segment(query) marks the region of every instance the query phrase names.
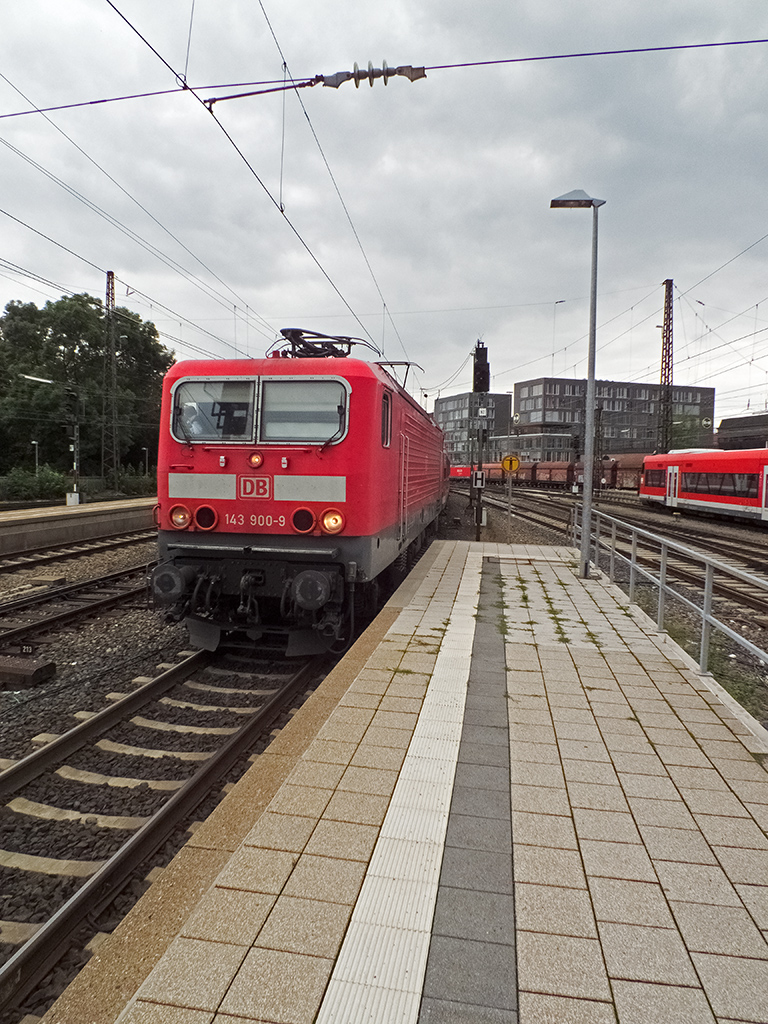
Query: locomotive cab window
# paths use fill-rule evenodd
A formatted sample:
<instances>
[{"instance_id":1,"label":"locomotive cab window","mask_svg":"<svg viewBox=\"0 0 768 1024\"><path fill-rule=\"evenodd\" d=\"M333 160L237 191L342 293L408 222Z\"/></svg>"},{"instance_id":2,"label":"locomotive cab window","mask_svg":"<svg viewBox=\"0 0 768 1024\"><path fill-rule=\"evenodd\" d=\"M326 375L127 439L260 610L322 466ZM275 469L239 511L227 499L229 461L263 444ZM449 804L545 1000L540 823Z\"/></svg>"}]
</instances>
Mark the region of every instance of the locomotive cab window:
<instances>
[{"instance_id":1,"label":"locomotive cab window","mask_svg":"<svg viewBox=\"0 0 768 1024\"><path fill-rule=\"evenodd\" d=\"M249 381L190 381L182 383L175 391L173 410L173 435L188 441L252 441L254 418L254 383Z\"/></svg>"},{"instance_id":2,"label":"locomotive cab window","mask_svg":"<svg viewBox=\"0 0 768 1024\"><path fill-rule=\"evenodd\" d=\"M262 384L259 435L260 441L307 442L326 443L339 440L345 435L347 426L347 391L341 382L334 380L264 380Z\"/></svg>"}]
</instances>

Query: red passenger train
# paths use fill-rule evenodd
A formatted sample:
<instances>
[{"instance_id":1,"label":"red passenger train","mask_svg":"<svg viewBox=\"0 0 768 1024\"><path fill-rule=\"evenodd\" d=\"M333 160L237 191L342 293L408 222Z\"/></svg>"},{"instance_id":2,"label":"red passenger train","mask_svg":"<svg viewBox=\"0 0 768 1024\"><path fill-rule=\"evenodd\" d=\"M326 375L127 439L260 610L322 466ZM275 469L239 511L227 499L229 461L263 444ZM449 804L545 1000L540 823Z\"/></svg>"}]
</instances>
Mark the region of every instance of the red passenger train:
<instances>
[{"instance_id":1,"label":"red passenger train","mask_svg":"<svg viewBox=\"0 0 768 1024\"><path fill-rule=\"evenodd\" d=\"M675 509L686 509L755 520L768 521L768 448L744 450L681 451L645 457L639 495L647 502L666 506Z\"/></svg>"},{"instance_id":2,"label":"red passenger train","mask_svg":"<svg viewBox=\"0 0 768 1024\"><path fill-rule=\"evenodd\" d=\"M184 619L194 644L213 651L224 633L243 633L255 641L277 633L287 640L287 654L343 649L352 637L355 607L373 607L386 569L397 575L428 538L447 499L449 471L441 433L431 418L392 377L383 364L350 357L351 345L367 343L286 328L278 348L267 358L179 362L165 377L158 461L158 513L160 561L152 576L153 598L177 620Z\"/></svg>"}]
</instances>

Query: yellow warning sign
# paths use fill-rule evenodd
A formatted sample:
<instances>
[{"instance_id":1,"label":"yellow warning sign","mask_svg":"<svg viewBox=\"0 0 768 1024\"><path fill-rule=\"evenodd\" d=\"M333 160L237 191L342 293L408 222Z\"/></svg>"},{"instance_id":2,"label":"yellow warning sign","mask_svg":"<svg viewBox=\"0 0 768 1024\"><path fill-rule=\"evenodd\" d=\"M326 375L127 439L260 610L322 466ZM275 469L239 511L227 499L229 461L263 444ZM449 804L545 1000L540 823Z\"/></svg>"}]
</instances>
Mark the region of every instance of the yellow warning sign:
<instances>
[{"instance_id":1,"label":"yellow warning sign","mask_svg":"<svg viewBox=\"0 0 768 1024\"><path fill-rule=\"evenodd\" d=\"M520 463L519 456L511 454L504 457L502 461L502 468L507 472L513 472L519 469Z\"/></svg>"}]
</instances>

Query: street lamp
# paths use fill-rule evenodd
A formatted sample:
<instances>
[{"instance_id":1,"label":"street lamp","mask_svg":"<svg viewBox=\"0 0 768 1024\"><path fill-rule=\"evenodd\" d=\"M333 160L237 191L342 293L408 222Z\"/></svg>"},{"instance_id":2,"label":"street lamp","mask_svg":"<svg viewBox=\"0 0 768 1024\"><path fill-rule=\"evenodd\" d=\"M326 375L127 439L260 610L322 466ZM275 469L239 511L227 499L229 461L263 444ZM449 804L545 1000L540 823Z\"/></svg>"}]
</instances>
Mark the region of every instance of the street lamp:
<instances>
[{"instance_id":1,"label":"street lamp","mask_svg":"<svg viewBox=\"0 0 768 1024\"><path fill-rule=\"evenodd\" d=\"M80 451L79 398L79 393L76 386L39 377L25 374L19 374L20 377L34 382L63 387L67 395L74 399L75 406L74 413L74 420L72 428L72 443L69 447L73 454L73 492L67 494L67 504L80 504L79 485ZM38 463L38 442L32 441L36 448L36 475Z\"/></svg>"},{"instance_id":2,"label":"street lamp","mask_svg":"<svg viewBox=\"0 0 768 1024\"><path fill-rule=\"evenodd\" d=\"M144 454L145 468L145 476L149 476L148 466L148 462L149 458L148 449L147 447L141 447Z\"/></svg>"},{"instance_id":3,"label":"street lamp","mask_svg":"<svg viewBox=\"0 0 768 1024\"><path fill-rule=\"evenodd\" d=\"M575 190L551 201L550 208L592 208L592 246L588 368L585 422L582 522L579 575L583 578L589 578L594 456L595 410L596 389L595 380L597 278L598 209L606 201L588 196L583 190Z\"/></svg>"},{"instance_id":4,"label":"street lamp","mask_svg":"<svg viewBox=\"0 0 768 1024\"><path fill-rule=\"evenodd\" d=\"M35 454L35 475L37 478L39 471L39 442L36 440L32 440L30 443L34 446Z\"/></svg>"}]
</instances>

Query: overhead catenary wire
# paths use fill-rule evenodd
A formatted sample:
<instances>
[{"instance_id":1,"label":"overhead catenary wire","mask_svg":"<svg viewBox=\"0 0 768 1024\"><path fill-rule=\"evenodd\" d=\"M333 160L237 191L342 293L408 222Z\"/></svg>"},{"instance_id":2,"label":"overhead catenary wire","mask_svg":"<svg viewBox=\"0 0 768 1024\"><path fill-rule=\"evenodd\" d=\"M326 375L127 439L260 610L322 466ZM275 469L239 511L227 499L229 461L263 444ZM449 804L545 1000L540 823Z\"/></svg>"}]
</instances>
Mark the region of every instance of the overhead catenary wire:
<instances>
[{"instance_id":1,"label":"overhead catenary wire","mask_svg":"<svg viewBox=\"0 0 768 1024\"><path fill-rule=\"evenodd\" d=\"M77 200L106 221L164 264L204 292L208 297L230 309L233 305L223 295L196 275L187 270L176 260L164 253L154 245L89 199L72 186L58 177L7 141L0 138L0 143L17 155ZM251 325L260 333L271 341L274 332L268 322L257 315L257 320L262 322ZM264 331L261 324L267 327Z\"/></svg>"},{"instance_id":2,"label":"overhead catenary wire","mask_svg":"<svg viewBox=\"0 0 768 1024\"><path fill-rule=\"evenodd\" d=\"M30 115L153 97L189 91L194 93L220 89L251 88L255 86L268 87L263 92L273 92L320 84L324 76L313 75L292 79L289 86L279 79L269 79L250 82L189 86L186 81L186 64L184 75L177 73L138 31L140 37L171 72L179 83L176 88L140 92L33 109L0 114L0 119L21 117ZM425 71L455 70L574 59L719 48L764 44L768 42L764 37L750 39L718 41L706 43L678 44L593 51L583 51L481 61L472 61L426 66ZM137 31L111 2L107 1L125 22ZM249 93L256 96L261 93Z\"/></svg>"},{"instance_id":3,"label":"overhead catenary wire","mask_svg":"<svg viewBox=\"0 0 768 1024\"><path fill-rule=\"evenodd\" d=\"M131 287L131 291L165 312L171 314L177 322L183 322L226 348L233 348L232 342L216 335L179 313L135 287ZM101 267L85 257L48 235L5 210L0 208L0 213L41 237L97 271L101 274L107 274L106 268ZM128 287L128 283L116 275L115 280L120 282L123 286Z\"/></svg>"},{"instance_id":4,"label":"overhead catenary wire","mask_svg":"<svg viewBox=\"0 0 768 1024\"><path fill-rule=\"evenodd\" d=\"M385 314L388 318L397 337L406 359L409 358L405 345L389 312L387 304L378 281L335 177L308 112L298 91L294 90L296 98L299 103L344 213L380 299ZM258 0L261 9L274 42L282 61L284 73L293 85L294 80L289 70L286 58L264 6L263 0ZM285 213L282 201L282 165L283 155L281 151L281 195L280 200L281 212Z\"/></svg>"},{"instance_id":5,"label":"overhead catenary wire","mask_svg":"<svg viewBox=\"0 0 768 1024\"><path fill-rule=\"evenodd\" d=\"M440 70L452 68L487 66L491 64L506 64L518 63L531 60L562 59L569 57L600 57L613 54L657 52L684 49L699 49L705 47L745 45L751 43L762 43L767 40L741 40L722 43L695 44L675 46L634 48L630 50L618 50L596 51L588 53L550 55L545 57L517 58L501 61L487 61L448 65L433 65L429 70ZM186 85L186 78L189 66L189 49L194 11L194 0L192 0L190 19L190 34L187 43L187 59L185 63L183 76L184 86L172 91L190 91ZM605 348L622 336L620 335L615 339L606 343L600 348ZM570 348L571 342L566 348ZM114 8L114 4L109 5ZM170 68L166 61L166 66Z\"/></svg>"},{"instance_id":6,"label":"overhead catenary wire","mask_svg":"<svg viewBox=\"0 0 768 1024\"><path fill-rule=\"evenodd\" d=\"M195 0L191 0L191 7L188 34L183 80L186 84L189 63L191 44L195 5Z\"/></svg>"},{"instance_id":7,"label":"overhead catenary wire","mask_svg":"<svg viewBox=\"0 0 768 1024\"><path fill-rule=\"evenodd\" d=\"M187 246L145 206L122 185L104 168L50 118L45 115L45 120L122 193L155 223L160 229L186 252L215 280L231 293L242 305L247 305L243 299L197 255ZM31 100L0 71L0 77L27 102L34 106ZM267 321L255 314L267 329L271 331L271 326Z\"/></svg>"},{"instance_id":8,"label":"overhead catenary wire","mask_svg":"<svg viewBox=\"0 0 768 1024\"><path fill-rule=\"evenodd\" d=\"M278 201L267 186L234 138L213 111L197 93L183 82L184 90L191 94L198 103L206 109L228 141L277 210L281 213L285 222L307 254L365 334L372 339L367 329L357 315L348 301L297 228L281 209ZM104 0L174 76L181 83L181 76L119 9L111 0Z\"/></svg>"}]
</instances>

